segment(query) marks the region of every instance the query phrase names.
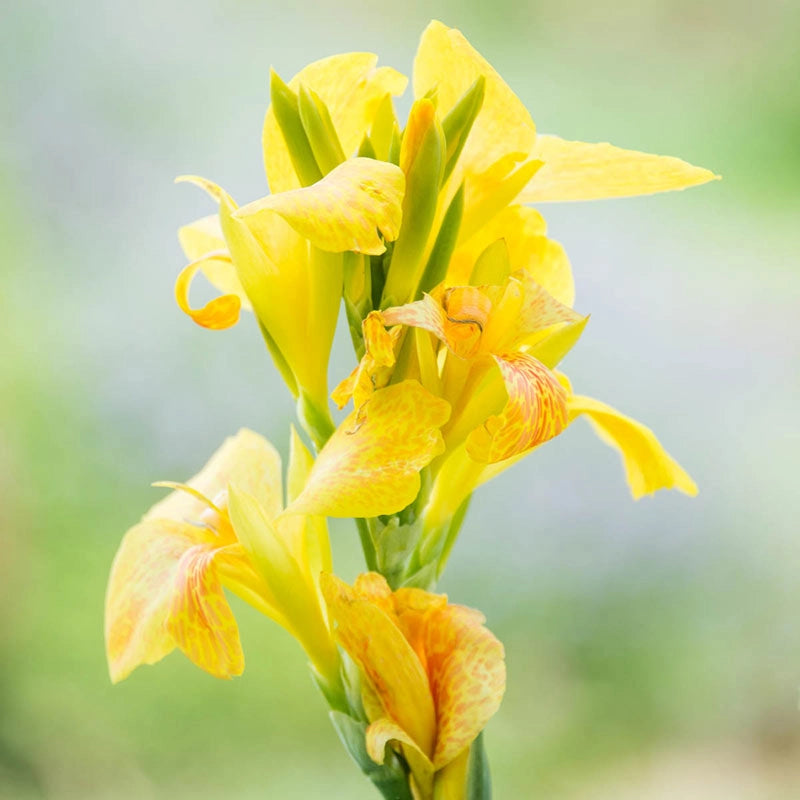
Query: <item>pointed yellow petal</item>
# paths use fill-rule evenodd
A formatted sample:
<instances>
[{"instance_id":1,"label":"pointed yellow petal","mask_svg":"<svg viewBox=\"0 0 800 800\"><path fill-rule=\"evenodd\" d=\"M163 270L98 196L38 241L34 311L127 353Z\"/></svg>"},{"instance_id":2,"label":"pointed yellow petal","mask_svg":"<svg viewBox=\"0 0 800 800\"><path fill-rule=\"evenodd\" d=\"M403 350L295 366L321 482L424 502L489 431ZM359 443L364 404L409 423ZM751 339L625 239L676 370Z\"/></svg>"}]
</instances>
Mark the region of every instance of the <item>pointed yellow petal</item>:
<instances>
[{"instance_id":1,"label":"pointed yellow petal","mask_svg":"<svg viewBox=\"0 0 800 800\"><path fill-rule=\"evenodd\" d=\"M270 195L240 208L234 216L246 220L251 229L258 232L261 219L265 214L278 213L301 235L323 250L331 252L353 251L376 256L386 251L385 245L379 235L389 242L396 239L400 229L405 176L397 166L367 158L355 158L341 164L312 186Z\"/></svg>"},{"instance_id":2,"label":"pointed yellow petal","mask_svg":"<svg viewBox=\"0 0 800 800\"><path fill-rule=\"evenodd\" d=\"M449 403L430 394L416 381L408 380L376 391L362 408L345 419L319 454L303 492L289 507L288 511L339 517L367 517L399 512L415 499L420 487L419 471L443 450L443 443L439 428L448 418L450 412Z\"/></svg>"},{"instance_id":3,"label":"pointed yellow petal","mask_svg":"<svg viewBox=\"0 0 800 800\"><path fill-rule=\"evenodd\" d=\"M191 283L198 270L203 269L204 273L212 263L217 267L224 266L231 270L235 277L235 270L229 256L225 250L209 254L187 265L180 273L175 284L175 298L180 309L189 316L197 324L208 329L217 330L229 328L238 322L240 310L242 303L241 298L235 294L224 294L213 299L200 309L195 309L190 306L188 295Z\"/></svg>"},{"instance_id":4,"label":"pointed yellow petal","mask_svg":"<svg viewBox=\"0 0 800 800\"><path fill-rule=\"evenodd\" d=\"M696 167L678 158L650 154L616 147L608 143L588 143L564 140L556 136L547 135L537 137L532 156L545 162L519 197L520 202L531 203L586 200L640 195L687 188L720 178L707 169Z\"/></svg>"},{"instance_id":5,"label":"pointed yellow petal","mask_svg":"<svg viewBox=\"0 0 800 800\"><path fill-rule=\"evenodd\" d=\"M570 420L582 415L587 417L598 435L605 443L619 451L622 456L631 493L635 499L662 489L677 489L691 496L697 495L697 486L681 466L669 455L649 428L599 401L585 396L573 395L567 400Z\"/></svg>"},{"instance_id":6,"label":"pointed yellow petal","mask_svg":"<svg viewBox=\"0 0 800 800\"><path fill-rule=\"evenodd\" d=\"M435 90L439 114L445 115L481 74L486 78L484 102L473 126L459 160L460 167L472 174L483 172L502 157L512 154L519 160L530 152L535 140L535 126L529 114L518 98L487 61L475 50L458 30L449 28L438 21L432 21L423 33L414 62L413 81L415 97L420 98L431 90Z\"/></svg>"},{"instance_id":7,"label":"pointed yellow petal","mask_svg":"<svg viewBox=\"0 0 800 800\"><path fill-rule=\"evenodd\" d=\"M199 543L208 542L208 532L187 524L165 520L150 520L131 528L124 537L113 563L106 596L105 617L106 648L111 679L115 683L127 677L133 669L141 664L153 664L175 649L175 642L164 627L170 611L174 582L179 563L185 552Z\"/></svg>"},{"instance_id":8,"label":"pointed yellow petal","mask_svg":"<svg viewBox=\"0 0 800 800\"><path fill-rule=\"evenodd\" d=\"M323 574L322 587L331 614L337 623L337 638L342 646L359 666L379 697L385 712L427 757L433 752L436 733L435 711L427 676L417 656L389 614L383 609L333 575Z\"/></svg>"},{"instance_id":9,"label":"pointed yellow petal","mask_svg":"<svg viewBox=\"0 0 800 800\"><path fill-rule=\"evenodd\" d=\"M558 435L567 425L566 393L552 372L534 358L524 353L511 353L493 356L501 372L508 395L508 401L500 415L491 417L481 426L472 432L467 441L467 449L470 456L477 461L491 463L500 461L530 449Z\"/></svg>"},{"instance_id":10,"label":"pointed yellow petal","mask_svg":"<svg viewBox=\"0 0 800 800\"><path fill-rule=\"evenodd\" d=\"M391 743L398 745L410 768L417 791L416 797L430 797L434 774L434 768L430 759L402 727L392 720L386 717L381 717L370 724L366 732L366 745L369 756L378 764L383 764L385 759L385 747Z\"/></svg>"},{"instance_id":11,"label":"pointed yellow petal","mask_svg":"<svg viewBox=\"0 0 800 800\"><path fill-rule=\"evenodd\" d=\"M241 674L244 668L244 657L242 652L237 624L223 591L222 584L214 564L216 548L207 544L193 546L183 554L176 567L173 582L173 591L166 624L166 629L180 649L197 665L217 678L229 678Z\"/></svg>"},{"instance_id":12,"label":"pointed yellow petal","mask_svg":"<svg viewBox=\"0 0 800 800\"><path fill-rule=\"evenodd\" d=\"M327 107L344 153L348 157L354 153L372 122L385 95L400 95L404 90L408 79L389 67L376 68L377 56L369 53L347 53L326 58L308 65L291 79L288 86L297 92L301 84L317 94ZM263 132L264 161L270 189L273 194L298 188L299 184L280 130L270 107L266 115Z\"/></svg>"},{"instance_id":13,"label":"pointed yellow petal","mask_svg":"<svg viewBox=\"0 0 800 800\"><path fill-rule=\"evenodd\" d=\"M503 646L483 624L485 619L479 612L457 605L449 605L433 613L427 625L426 649L428 673L437 708L437 741L433 761L437 770L449 763L470 745L498 709L505 690L506 675Z\"/></svg>"}]
</instances>

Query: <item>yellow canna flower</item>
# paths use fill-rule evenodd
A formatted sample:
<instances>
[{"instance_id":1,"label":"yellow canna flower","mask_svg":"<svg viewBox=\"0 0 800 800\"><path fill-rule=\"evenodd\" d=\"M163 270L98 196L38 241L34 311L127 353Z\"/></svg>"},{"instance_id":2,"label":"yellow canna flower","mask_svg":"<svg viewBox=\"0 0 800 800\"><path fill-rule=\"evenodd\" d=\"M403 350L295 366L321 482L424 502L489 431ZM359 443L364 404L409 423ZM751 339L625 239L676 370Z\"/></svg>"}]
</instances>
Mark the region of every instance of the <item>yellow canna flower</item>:
<instances>
[{"instance_id":1,"label":"yellow canna flower","mask_svg":"<svg viewBox=\"0 0 800 800\"><path fill-rule=\"evenodd\" d=\"M106 647L112 682L123 680L137 665L156 663L177 646L197 665L216 677L228 678L242 673L244 661L237 625L224 593L226 588L287 629L303 645L325 689L335 691L339 681L339 661L320 591L319 574L332 568L326 523L320 517L282 516L283 500L280 457L272 445L257 433L244 429L226 441L200 472L185 484L157 484L173 487L174 491L148 511L140 522L126 533L112 567L106 598ZM287 484L289 501L301 491L311 467L312 458L294 431Z\"/></svg>"},{"instance_id":2,"label":"yellow canna flower","mask_svg":"<svg viewBox=\"0 0 800 800\"><path fill-rule=\"evenodd\" d=\"M364 708L370 723L366 733L367 752L376 763L383 763L387 744L401 752L411 768L417 797L424 799L464 795L446 793L448 783L463 785L468 748L498 708L504 692L506 678L503 645L484 627L485 617L475 610L448 603L447 597L408 587L392 592L383 576L373 572L359 576L352 587L330 574L323 575L322 587L331 615L337 624L336 635L340 644L361 669Z\"/></svg>"}]
</instances>

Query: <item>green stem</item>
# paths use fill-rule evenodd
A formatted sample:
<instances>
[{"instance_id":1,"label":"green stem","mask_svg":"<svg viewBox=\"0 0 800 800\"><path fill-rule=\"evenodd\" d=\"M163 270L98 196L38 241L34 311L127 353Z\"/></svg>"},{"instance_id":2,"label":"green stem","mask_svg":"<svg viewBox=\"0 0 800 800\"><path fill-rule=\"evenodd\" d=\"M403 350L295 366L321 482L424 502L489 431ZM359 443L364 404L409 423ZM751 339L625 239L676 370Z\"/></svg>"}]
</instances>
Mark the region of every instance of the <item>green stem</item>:
<instances>
[{"instance_id":1,"label":"green stem","mask_svg":"<svg viewBox=\"0 0 800 800\"><path fill-rule=\"evenodd\" d=\"M355 520L358 530L364 556L366 565L369 571L378 571L377 556L376 549L372 537L368 521L363 518L356 518Z\"/></svg>"}]
</instances>

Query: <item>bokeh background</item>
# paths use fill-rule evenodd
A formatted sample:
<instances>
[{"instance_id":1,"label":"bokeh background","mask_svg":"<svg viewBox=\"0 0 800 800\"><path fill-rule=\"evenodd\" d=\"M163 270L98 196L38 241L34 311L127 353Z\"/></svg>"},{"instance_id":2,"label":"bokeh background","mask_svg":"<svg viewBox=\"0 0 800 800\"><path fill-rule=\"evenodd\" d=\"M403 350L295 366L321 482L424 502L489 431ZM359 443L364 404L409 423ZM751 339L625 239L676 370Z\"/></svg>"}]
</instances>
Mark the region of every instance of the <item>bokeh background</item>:
<instances>
[{"instance_id":1,"label":"bokeh background","mask_svg":"<svg viewBox=\"0 0 800 800\"><path fill-rule=\"evenodd\" d=\"M725 180L684 193L542 209L574 262L580 311L593 313L587 334L565 365L578 390L603 398L651 425L702 486L698 499L668 493L633 503L617 459L581 423L481 492L442 585L454 599L483 609L508 650L507 700L487 732L498 800L789 800L800 796L800 663L798 497L798 251L800 247L800 6L792 0L685 0L428 2L141 0L137 3L29 0L4 4L0 32L0 313L0 797L9 799L370 798L373 790L345 758L312 689L300 650L281 630L237 604L248 666L242 679L217 683L177 654L112 688L106 673L102 635L103 596L109 565L123 532L159 495L151 480L185 478L196 470L224 437L247 424L285 446L291 406L250 319L225 334L200 330L178 312L171 285L183 262L174 233L179 225L211 210L201 193L170 182L179 172L206 174L244 201L264 194L259 138L270 64L287 78L310 60L340 51L369 50L408 73L418 36L432 15L462 29L524 100L542 131L684 157L723 174ZM356 535L345 523L333 529L339 571L349 578L358 570ZM339 376L351 367L344 341L332 369Z\"/></svg>"}]
</instances>

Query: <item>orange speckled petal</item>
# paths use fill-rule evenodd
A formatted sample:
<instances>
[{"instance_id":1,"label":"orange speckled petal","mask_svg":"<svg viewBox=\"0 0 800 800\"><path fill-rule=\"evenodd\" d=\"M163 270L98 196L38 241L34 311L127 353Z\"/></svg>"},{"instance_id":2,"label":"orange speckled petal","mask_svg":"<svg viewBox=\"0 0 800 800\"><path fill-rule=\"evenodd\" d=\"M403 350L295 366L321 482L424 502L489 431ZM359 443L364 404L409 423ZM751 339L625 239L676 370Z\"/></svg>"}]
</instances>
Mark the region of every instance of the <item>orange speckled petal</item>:
<instances>
[{"instance_id":1,"label":"orange speckled petal","mask_svg":"<svg viewBox=\"0 0 800 800\"><path fill-rule=\"evenodd\" d=\"M429 678L437 709L437 742L433 760L435 768L439 769L455 759L476 737L499 707L505 689L506 675L503 646L483 624L485 618L479 612L457 605L449 605L432 614L427 627L426 648Z\"/></svg>"},{"instance_id":2,"label":"orange speckled petal","mask_svg":"<svg viewBox=\"0 0 800 800\"><path fill-rule=\"evenodd\" d=\"M442 341L446 341L446 334L445 330L446 320L445 312L440 303L429 295L425 294L422 300L417 301L400 306L391 307L381 312L385 326L405 325L424 329L432 333Z\"/></svg>"},{"instance_id":3,"label":"orange speckled petal","mask_svg":"<svg viewBox=\"0 0 800 800\"><path fill-rule=\"evenodd\" d=\"M175 297L178 307L197 324L208 329L219 330L231 327L238 322L243 299L238 294L224 294L214 298L201 308L197 309L191 307L188 296L192 281L199 270L207 271L213 263L215 272L228 267L235 278L235 269L226 250L207 254L198 260L188 264L179 274L175 284Z\"/></svg>"},{"instance_id":4,"label":"orange speckled petal","mask_svg":"<svg viewBox=\"0 0 800 800\"><path fill-rule=\"evenodd\" d=\"M173 650L176 644L164 627L171 604L174 579L180 560L186 551L207 539L208 532L187 524L168 520L158 519L139 523L126 533L117 553L111 570L105 604L105 626L106 648L111 680L115 683L127 677L133 669L141 664L153 664Z\"/></svg>"},{"instance_id":5,"label":"orange speckled petal","mask_svg":"<svg viewBox=\"0 0 800 800\"><path fill-rule=\"evenodd\" d=\"M427 757L433 752L436 730L434 703L424 669L415 653L391 617L381 606L362 597L358 591L329 573L323 573L321 581L322 590L332 617L338 623L337 638L341 645L361 668L381 702L386 713L408 736Z\"/></svg>"},{"instance_id":6,"label":"orange speckled petal","mask_svg":"<svg viewBox=\"0 0 800 800\"><path fill-rule=\"evenodd\" d=\"M337 517L368 517L399 512L415 499L420 487L419 471L443 450L444 445L439 428L449 419L450 407L447 402L432 395L416 381L408 380L377 391L359 411L351 413L341 424L319 454L303 492L289 507L288 511Z\"/></svg>"},{"instance_id":7,"label":"orange speckled petal","mask_svg":"<svg viewBox=\"0 0 800 800\"><path fill-rule=\"evenodd\" d=\"M668 454L650 428L605 404L590 397L573 395L567 400L570 421L580 415L586 415L597 434L605 443L619 451L623 459L629 486L635 500L658 490L675 488L691 496L696 495L698 490L696 484L683 468Z\"/></svg>"},{"instance_id":8,"label":"orange speckled petal","mask_svg":"<svg viewBox=\"0 0 800 800\"><path fill-rule=\"evenodd\" d=\"M353 251L377 256L386 250L383 240L392 241L397 238L402 220L402 201L405 188L405 177L400 168L390 163L360 157L343 162L315 184L307 187L270 195L241 207L233 215L238 218L250 220L264 214L277 213L302 236L321 249L330 252Z\"/></svg>"},{"instance_id":9,"label":"orange speckled petal","mask_svg":"<svg viewBox=\"0 0 800 800\"><path fill-rule=\"evenodd\" d=\"M475 429L467 439L467 451L473 459L480 462L495 463L530 449L558 435L567 425L566 393L552 372L536 359L524 353L512 353L493 356L502 374L508 394L508 401L500 415L491 417L481 426Z\"/></svg>"},{"instance_id":10,"label":"orange speckled petal","mask_svg":"<svg viewBox=\"0 0 800 800\"><path fill-rule=\"evenodd\" d=\"M289 87L296 92L301 84L316 93L327 107L343 150L347 157L353 155L374 118L380 103L387 94L401 95L407 84L407 78L390 67L376 67L378 56L363 52L336 55L313 62L305 67L289 81ZM270 189L273 194L297 188L299 184L282 134L270 106L265 117L262 139L264 162Z\"/></svg>"},{"instance_id":11,"label":"orange speckled petal","mask_svg":"<svg viewBox=\"0 0 800 800\"><path fill-rule=\"evenodd\" d=\"M196 545L185 552L179 561L173 577L173 592L165 627L175 642L195 664L216 677L226 679L241 674L244 668L244 658L240 642L237 624L224 593L221 581L214 564L215 547L207 545Z\"/></svg>"},{"instance_id":12,"label":"orange speckled petal","mask_svg":"<svg viewBox=\"0 0 800 800\"><path fill-rule=\"evenodd\" d=\"M366 352L371 358L376 366L392 367L395 363L394 344L392 337L385 329L386 323L381 312L371 311L362 324Z\"/></svg>"}]
</instances>

